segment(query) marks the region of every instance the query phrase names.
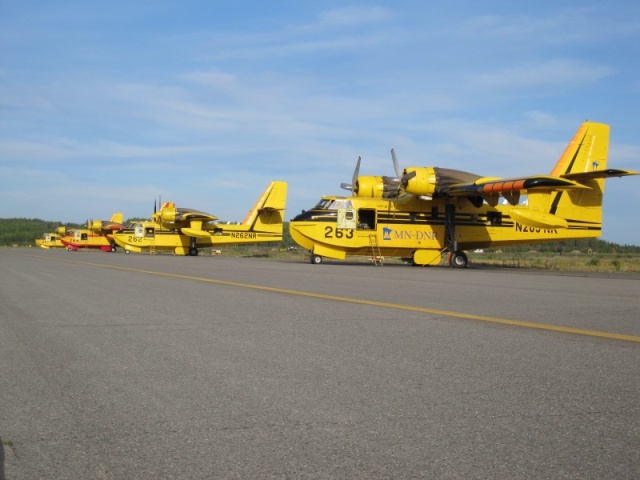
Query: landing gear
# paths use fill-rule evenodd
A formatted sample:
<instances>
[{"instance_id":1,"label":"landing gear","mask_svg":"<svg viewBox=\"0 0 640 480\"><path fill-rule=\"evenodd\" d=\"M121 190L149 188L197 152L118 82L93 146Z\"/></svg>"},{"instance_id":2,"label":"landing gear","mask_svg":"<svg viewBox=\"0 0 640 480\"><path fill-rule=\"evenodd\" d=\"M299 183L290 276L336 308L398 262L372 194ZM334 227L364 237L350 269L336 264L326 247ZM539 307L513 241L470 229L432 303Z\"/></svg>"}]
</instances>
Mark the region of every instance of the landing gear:
<instances>
[{"instance_id":1,"label":"landing gear","mask_svg":"<svg viewBox=\"0 0 640 480\"><path fill-rule=\"evenodd\" d=\"M454 251L449 254L449 263L452 268L466 268L468 265L468 258L466 254L462 251Z\"/></svg>"},{"instance_id":2,"label":"landing gear","mask_svg":"<svg viewBox=\"0 0 640 480\"><path fill-rule=\"evenodd\" d=\"M468 265L468 257L464 252L458 249L457 242L455 238L455 205L451 204L447 204L445 208L445 245L449 251L449 263L452 268L466 268Z\"/></svg>"},{"instance_id":3,"label":"landing gear","mask_svg":"<svg viewBox=\"0 0 640 480\"><path fill-rule=\"evenodd\" d=\"M323 262L323 258L322 257L318 255L312 254L310 258L310 262L313 264L317 265L322 263Z\"/></svg>"},{"instance_id":4,"label":"landing gear","mask_svg":"<svg viewBox=\"0 0 640 480\"><path fill-rule=\"evenodd\" d=\"M188 252L189 256L197 256L198 254L198 250L196 246L196 238L194 237L190 237L190 246Z\"/></svg>"}]
</instances>

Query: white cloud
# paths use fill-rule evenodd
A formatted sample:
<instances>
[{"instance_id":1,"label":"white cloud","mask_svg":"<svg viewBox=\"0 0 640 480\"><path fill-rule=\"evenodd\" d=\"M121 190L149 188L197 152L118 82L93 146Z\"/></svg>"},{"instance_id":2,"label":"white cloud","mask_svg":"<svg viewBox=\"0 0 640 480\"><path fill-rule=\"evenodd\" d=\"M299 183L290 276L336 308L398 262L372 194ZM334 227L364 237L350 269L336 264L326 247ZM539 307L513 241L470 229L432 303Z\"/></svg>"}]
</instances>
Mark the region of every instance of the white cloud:
<instances>
[{"instance_id":1,"label":"white cloud","mask_svg":"<svg viewBox=\"0 0 640 480\"><path fill-rule=\"evenodd\" d=\"M532 88L562 86L579 86L600 81L613 73L613 67L602 65L592 65L581 61L562 59L553 59L537 63L529 63L489 73L477 74L468 79L467 83L471 88L497 90L531 89Z\"/></svg>"}]
</instances>

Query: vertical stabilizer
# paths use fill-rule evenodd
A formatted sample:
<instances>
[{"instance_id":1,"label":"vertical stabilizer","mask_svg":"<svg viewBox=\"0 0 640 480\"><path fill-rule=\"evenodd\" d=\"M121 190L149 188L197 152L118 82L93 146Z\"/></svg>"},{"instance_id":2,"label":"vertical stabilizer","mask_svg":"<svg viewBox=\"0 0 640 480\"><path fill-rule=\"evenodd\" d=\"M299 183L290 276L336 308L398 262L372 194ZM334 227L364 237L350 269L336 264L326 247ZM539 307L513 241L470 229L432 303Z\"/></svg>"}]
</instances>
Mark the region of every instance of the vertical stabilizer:
<instances>
[{"instance_id":1,"label":"vertical stabilizer","mask_svg":"<svg viewBox=\"0 0 640 480\"><path fill-rule=\"evenodd\" d=\"M242 223L242 225L248 226L252 231L282 234L284 219L284 213L286 205L287 183L282 181L273 181L268 186Z\"/></svg>"},{"instance_id":2,"label":"vertical stabilizer","mask_svg":"<svg viewBox=\"0 0 640 480\"><path fill-rule=\"evenodd\" d=\"M555 176L560 177L567 174L584 173L589 172L606 170L609 140L609 126L607 125L587 121L583 123L568 146L551 173L551 176Z\"/></svg>"},{"instance_id":3,"label":"vertical stabilizer","mask_svg":"<svg viewBox=\"0 0 640 480\"><path fill-rule=\"evenodd\" d=\"M530 196L530 208L542 210L567 220L569 229L574 237L595 237L600 235L602 226L602 204L604 189L604 180L607 176L607 163L609 139L609 125L597 123L587 121L582 124L553 169L550 175L576 181L589 188L553 191L549 193L536 193Z\"/></svg>"},{"instance_id":4,"label":"vertical stabilizer","mask_svg":"<svg viewBox=\"0 0 640 480\"><path fill-rule=\"evenodd\" d=\"M110 223L111 222L119 224L122 224L124 220L122 212L116 212L118 213L114 213L110 219Z\"/></svg>"}]
</instances>

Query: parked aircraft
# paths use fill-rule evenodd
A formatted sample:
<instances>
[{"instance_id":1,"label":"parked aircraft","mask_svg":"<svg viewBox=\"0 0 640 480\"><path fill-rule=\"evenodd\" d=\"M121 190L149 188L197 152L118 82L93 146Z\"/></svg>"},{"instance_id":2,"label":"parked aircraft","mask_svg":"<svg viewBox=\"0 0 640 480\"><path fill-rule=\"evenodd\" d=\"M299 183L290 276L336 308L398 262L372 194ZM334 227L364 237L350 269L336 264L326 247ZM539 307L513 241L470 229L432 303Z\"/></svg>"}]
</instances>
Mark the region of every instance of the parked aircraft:
<instances>
[{"instance_id":1,"label":"parked aircraft","mask_svg":"<svg viewBox=\"0 0 640 480\"><path fill-rule=\"evenodd\" d=\"M64 248L64 244L61 242L59 232L53 232L49 233L45 233L41 238L36 239L36 245L40 246L42 249L59 248ZM65 232L64 227L60 227L63 231L63 236Z\"/></svg>"},{"instance_id":2,"label":"parked aircraft","mask_svg":"<svg viewBox=\"0 0 640 480\"><path fill-rule=\"evenodd\" d=\"M211 214L187 208L176 208L173 202L165 202L159 211L153 213L151 221L137 222L118 232L113 234L114 241L128 253L145 251L168 250L180 255L196 256L200 248L229 244L269 242L281 241L283 234L283 220L286 203L287 183L280 181L272 181L241 224L226 224L216 223L217 217Z\"/></svg>"},{"instance_id":3,"label":"parked aircraft","mask_svg":"<svg viewBox=\"0 0 640 480\"><path fill-rule=\"evenodd\" d=\"M88 220L86 229L72 229L67 231L60 239L64 246L71 251L76 251L80 249L99 249L106 252L114 252L116 249L116 245L112 238L113 233L124 228L123 221L123 213L120 212L113 214L110 220Z\"/></svg>"},{"instance_id":4,"label":"parked aircraft","mask_svg":"<svg viewBox=\"0 0 640 480\"><path fill-rule=\"evenodd\" d=\"M602 203L605 178L639 174L632 171L607 168L609 126L588 121L583 123L549 175L537 175L505 179L483 176L457 170L437 167L409 167L401 171L393 149L392 154L396 177L359 176L360 158L356 166L351 185L341 185L352 192L352 196L324 196L315 207L296 216L290 223L290 232L295 242L311 252L311 263L320 264L324 258L343 259L348 255L367 255L377 262L385 256L395 256L409 259L415 265L432 265L440 263L442 252L449 252L449 262L452 267L467 267L468 260L465 250L600 236L602 229Z\"/></svg>"}]
</instances>

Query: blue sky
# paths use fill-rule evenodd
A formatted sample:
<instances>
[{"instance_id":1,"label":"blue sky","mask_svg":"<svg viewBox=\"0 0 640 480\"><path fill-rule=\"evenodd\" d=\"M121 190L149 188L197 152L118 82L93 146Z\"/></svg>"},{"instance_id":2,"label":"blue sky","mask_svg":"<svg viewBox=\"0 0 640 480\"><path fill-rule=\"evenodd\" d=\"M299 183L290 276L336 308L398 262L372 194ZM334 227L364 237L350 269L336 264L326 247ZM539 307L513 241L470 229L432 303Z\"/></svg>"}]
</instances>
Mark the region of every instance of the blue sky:
<instances>
[{"instance_id":1,"label":"blue sky","mask_svg":"<svg viewBox=\"0 0 640 480\"><path fill-rule=\"evenodd\" d=\"M277 179L289 182L287 219L314 205L323 194L346 194L339 183L350 182L357 157L362 155L361 175L394 175L389 150L394 147L403 166L428 165L461 169L489 177L548 173L584 119L611 125L609 166L640 170L640 5L633 2L549 1L532 2L422 1L189 1L0 1L0 218L23 217L78 223L122 211L126 217L148 217L158 196L182 206L208 211L225 220L241 220L270 180ZM625 244L640 244L640 176L606 181L603 239Z\"/></svg>"}]
</instances>

